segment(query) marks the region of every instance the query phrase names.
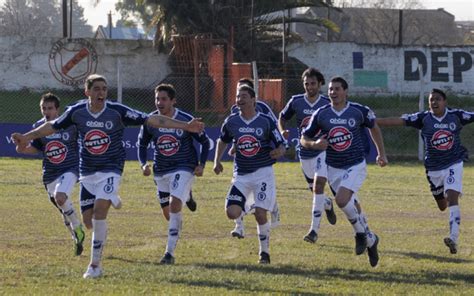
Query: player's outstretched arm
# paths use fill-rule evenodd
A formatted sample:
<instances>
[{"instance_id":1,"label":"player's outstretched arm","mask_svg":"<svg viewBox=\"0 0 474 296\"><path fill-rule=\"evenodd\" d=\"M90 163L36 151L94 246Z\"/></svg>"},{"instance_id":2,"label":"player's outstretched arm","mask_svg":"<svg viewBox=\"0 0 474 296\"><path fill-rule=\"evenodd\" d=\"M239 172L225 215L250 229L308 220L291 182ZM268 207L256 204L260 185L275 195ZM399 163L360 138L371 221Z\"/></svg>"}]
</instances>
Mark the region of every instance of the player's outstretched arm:
<instances>
[{"instance_id":1,"label":"player's outstretched arm","mask_svg":"<svg viewBox=\"0 0 474 296\"><path fill-rule=\"evenodd\" d=\"M278 128L280 131L283 137L287 140L289 139L289 131L290 130L286 129L286 120L282 118L281 113L278 120Z\"/></svg>"},{"instance_id":2,"label":"player's outstretched arm","mask_svg":"<svg viewBox=\"0 0 474 296\"><path fill-rule=\"evenodd\" d=\"M215 174L219 174L223 171L223 167L221 163L221 160L227 146L226 142L225 144L221 139L218 139L216 145L216 150L214 160L214 165L213 169L215 173Z\"/></svg>"},{"instance_id":3,"label":"player's outstretched arm","mask_svg":"<svg viewBox=\"0 0 474 296\"><path fill-rule=\"evenodd\" d=\"M376 123L380 126L405 126L405 122L402 118L396 117L389 117L387 118L377 118L375 119Z\"/></svg>"},{"instance_id":4,"label":"player's outstretched arm","mask_svg":"<svg viewBox=\"0 0 474 296\"><path fill-rule=\"evenodd\" d=\"M45 122L45 123L38 127L24 134L17 133L13 133L11 136L14 142L17 146L21 146L23 148L28 146L29 142L35 139L47 136L53 134L56 130L51 126L53 125L49 122Z\"/></svg>"},{"instance_id":5,"label":"player's outstretched arm","mask_svg":"<svg viewBox=\"0 0 474 296\"><path fill-rule=\"evenodd\" d=\"M16 150L18 153L31 155L35 155L39 153L40 153L40 151L34 147L30 145L24 146L17 145L16 148Z\"/></svg>"},{"instance_id":6,"label":"player's outstretched arm","mask_svg":"<svg viewBox=\"0 0 474 296\"><path fill-rule=\"evenodd\" d=\"M302 135L300 139L300 142L302 146L308 149L319 150L326 150L328 146L328 142L326 138L326 135L323 135L315 141L308 137L304 135Z\"/></svg>"},{"instance_id":7,"label":"player's outstretched arm","mask_svg":"<svg viewBox=\"0 0 474 296\"><path fill-rule=\"evenodd\" d=\"M201 120L201 118L195 118L188 122L173 119L162 115L155 114L148 117L147 124L153 127L158 128L162 127L167 128L171 128L182 129L191 132L197 133L201 133L204 129L204 124Z\"/></svg>"},{"instance_id":8,"label":"player's outstretched arm","mask_svg":"<svg viewBox=\"0 0 474 296\"><path fill-rule=\"evenodd\" d=\"M379 166L383 167L387 165L388 161L385 152L382 133L380 128L376 122L373 127L369 129L371 136L372 139L376 147L378 155L377 156L376 161Z\"/></svg>"}]
</instances>

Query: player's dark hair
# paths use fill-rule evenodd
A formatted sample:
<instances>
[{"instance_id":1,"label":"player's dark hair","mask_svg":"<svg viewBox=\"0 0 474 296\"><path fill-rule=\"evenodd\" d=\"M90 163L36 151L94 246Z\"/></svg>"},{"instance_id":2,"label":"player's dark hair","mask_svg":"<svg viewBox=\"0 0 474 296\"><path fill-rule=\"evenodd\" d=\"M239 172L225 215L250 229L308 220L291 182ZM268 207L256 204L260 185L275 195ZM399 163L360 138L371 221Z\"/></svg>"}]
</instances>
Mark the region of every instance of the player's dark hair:
<instances>
[{"instance_id":1,"label":"player's dark hair","mask_svg":"<svg viewBox=\"0 0 474 296\"><path fill-rule=\"evenodd\" d=\"M155 93L158 93L159 91L163 91L167 92L168 96L170 99L174 99L176 95L176 91L173 85L169 84L159 84L155 89Z\"/></svg>"},{"instance_id":2,"label":"player's dark hair","mask_svg":"<svg viewBox=\"0 0 474 296\"><path fill-rule=\"evenodd\" d=\"M238 84L245 85L247 85L251 87L252 88L254 88L254 83L252 78L246 77L244 77L238 80Z\"/></svg>"},{"instance_id":3,"label":"player's dark hair","mask_svg":"<svg viewBox=\"0 0 474 296\"><path fill-rule=\"evenodd\" d=\"M331 78L330 82L333 83L338 82L339 84L340 82L342 87L345 91L346 90L348 89L348 85L347 81L343 78L339 76L337 76L332 78Z\"/></svg>"},{"instance_id":4,"label":"player's dark hair","mask_svg":"<svg viewBox=\"0 0 474 296\"><path fill-rule=\"evenodd\" d=\"M54 103L54 105L56 109L59 108L60 104L60 100L57 96L50 92L46 93L41 96L40 105L46 102L50 102Z\"/></svg>"},{"instance_id":5,"label":"player's dark hair","mask_svg":"<svg viewBox=\"0 0 474 296\"><path fill-rule=\"evenodd\" d=\"M324 76L318 69L310 67L304 71L301 77L301 78L303 81L305 77L316 77L316 79L322 84L320 85L325 85L325 80Z\"/></svg>"},{"instance_id":6,"label":"player's dark hair","mask_svg":"<svg viewBox=\"0 0 474 296\"><path fill-rule=\"evenodd\" d=\"M93 74L88 76L85 82L85 88L86 90L90 90L95 82L98 81L103 81L107 86L107 81L105 77L101 75L95 74Z\"/></svg>"},{"instance_id":7,"label":"player's dark hair","mask_svg":"<svg viewBox=\"0 0 474 296\"><path fill-rule=\"evenodd\" d=\"M251 87L248 85L244 85L246 84L242 85L238 88L238 91L247 91L251 96L252 97L256 97L255 90Z\"/></svg>"},{"instance_id":8,"label":"player's dark hair","mask_svg":"<svg viewBox=\"0 0 474 296\"><path fill-rule=\"evenodd\" d=\"M431 94L436 93L442 96L445 101L447 97L446 96L445 91L444 93L441 89L433 88L430 93Z\"/></svg>"}]
</instances>

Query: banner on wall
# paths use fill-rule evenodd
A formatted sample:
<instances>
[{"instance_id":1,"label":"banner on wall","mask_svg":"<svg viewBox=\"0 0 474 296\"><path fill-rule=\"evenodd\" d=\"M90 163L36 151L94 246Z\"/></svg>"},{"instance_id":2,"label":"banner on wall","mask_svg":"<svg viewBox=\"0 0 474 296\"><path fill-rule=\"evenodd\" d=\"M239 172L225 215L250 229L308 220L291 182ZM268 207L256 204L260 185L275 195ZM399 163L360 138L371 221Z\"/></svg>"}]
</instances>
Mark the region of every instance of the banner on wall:
<instances>
[{"instance_id":1,"label":"banner on wall","mask_svg":"<svg viewBox=\"0 0 474 296\"><path fill-rule=\"evenodd\" d=\"M31 124L18 124L0 123L0 157L12 157L31 158L32 156L20 154L16 152L14 143L12 141L10 135L15 132L25 133L31 129ZM123 142L126 152L126 160L137 160L137 139L139 131L139 127L132 127L128 128L125 128ZM208 160L212 161L215 153L215 144L220 132L220 128L216 127L206 128L206 132L211 140L210 151L208 158ZM374 162L376 157L376 150L373 143L370 140L370 145L368 153L366 156L368 162ZM294 147L298 142L296 127L292 129L290 129L290 144ZM293 157L290 158L284 157L278 161L299 161ZM148 153L149 159L152 159L153 152L153 148L149 146ZM222 160L232 160L226 153ZM37 158L42 157L39 154Z\"/></svg>"}]
</instances>

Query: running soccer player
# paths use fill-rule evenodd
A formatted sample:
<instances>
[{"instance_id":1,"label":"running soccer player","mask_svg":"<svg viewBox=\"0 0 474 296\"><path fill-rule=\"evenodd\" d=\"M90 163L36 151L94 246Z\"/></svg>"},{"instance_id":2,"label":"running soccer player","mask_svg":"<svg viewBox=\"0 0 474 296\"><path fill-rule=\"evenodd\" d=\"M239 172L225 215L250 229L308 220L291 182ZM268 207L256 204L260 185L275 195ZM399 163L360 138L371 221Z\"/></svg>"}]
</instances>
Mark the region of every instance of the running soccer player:
<instances>
[{"instance_id":1,"label":"running soccer player","mask_svg":"<svg viewBox=\"0 0 474 296\"><path fill-rule=\"evenodd\" d=\"M235 224L234 228L231 232L231 236L236 238L241 239L245 237L245 229L243 221L243 217L248 214L254 212L253 205L253 196L249 196L247 202L248 207L242 211L241 216L234 220ZM277 119L271 108L264 102L256 98L256 111L269 116L273 120L276 125L277 123ZM272 227L276 227L279 223L280 219L280 215L278 205L278 203L275 203L275 208L271 212L271 223ZM254 81L250 78L245 77L240 79L237 84L237 90L240 86L247 85L254 90ZM240 110L238 104L231 105L231 114L238 114ZM236 149L234 144L229 151L229 156L235 156ZM285 148L287 144L285 141Z\"/></svg>"},{"instance_id":2,"label":"running soccer player","mask_svg":"<svg viewBox=\"0 0 474 296\"><path fill-rule=\"evenodd\" d=\"M316 150L308 149L298 144L296 148L303 173L309 188L313 192L312 215L311 229L304 238L304 240L311 243L315 243L317 239L317 234L320 223L323 208L330 224L335 225L337 219L335 214L332 200L324 194L324 189L327 179L326 152L321 150ZM312 114L319 108L330 103L328 98L320 94L321 87L326 83L323 75L319 70L312 68L308 68L303 72L302 77L305 93L293 96L280 113L278 124L280 130L284 138L288 139L289 133L285 126L287 121L296 116L298 135L301 138L301 132L308 124ZM319 135L316 135L315 141Z\"/></svg>"},{"instance_id":3,"label":"running soccer player","mask_svg":"<svg viewBox=\"0 0 474 296\"><path fill-rule=\"evenodd\" d=\"M102 275L101 258L107 235L107 215L111 205L117 209L121 207L121 198L117 195L125 160L125 151L122 143L124 128L128 125L139 125L146 124L157 127L175 128L193 132L202 132L204 124L195 118L189 122L183 122L159 115L148 115L118 103L114 103L107 100L107 82L104 76L93 74L86 79L85 86L85 94L89 98L69 107L60 117L51 122L47 122L25 134L14 133L12 137L19 146L24 146L31 140L47 136L70 126L76 126L79 136L80 166L79 164L81 190L80 197L84 223L88 229L92 229L91 261L83 278L95 278Z\"/></svg>"},{"instance_id":4,"label":"running soccer player","mask_svg":"<svg viewBox=\"0 0 474 296\"><path fill-rule=\"evenodd\" d=\"M373 268L378 264L379 258L377 246L379 242L379 237L369 230L368 224L359 202L355 199L354 194L358 192L367 175L365 157L365 148L362 142L365 127L369 128L370 134L375 144L378 154L376 161L381 167L387 164L381 131L375 121L375 115L368 107L355 103L347 101L348 83L341 77L335 77L330 80L328 91L331 103L318 109L312 116L309 125L302 131L301 145L307 149L326 150L326 162L328 166L328 183L335 192L335 199L338 206L345 214L355 231L355 255L362 255L367 248L370 264ZM320 132L321 136L317 140L313 138Z\"/></svg>"},{"instance_id":5,"label":"running soccer player","mask_svg":"<svg viewBox=\"0 0 474 296\"><path fill-rule=\"evenodd\" d=\"M237 103L240 110L238 114L232 114L225 119L221 129L221 134L217 142L213 169L216 174L220 174L224 170L221 161L222 157L228 144L234 142L236 146L236 154L234 160L234 171L232 183L226 199L226 213L229 219L237 219L246 208L246 203L250 195L254 196L255 217L257 222L257 230L259 238L259 264L270 264L269 246L270 228L267 218L267 212L274 209L276 201L276 189L273 168L274 161L285 154L284 140L272 119L268 116L256 111L255 107L256 103L255 91L247 85L242 85L237 92Z\"/></svg>"},{"instance_id":6,"label":"running soccer player","mask_svg":"<svg viewBox=\"0 0 474 296\"><path fill-rule=\"evenodd\" d=\"M191 198L191 189L194 182L194 176L202 177L210 146L210 141L205 132L199 133L191 133L180 129L156 128L143 125L138 136L138 156L144 176L151 175L150 167L147 163L147 146L153 141L155 148L153 170L155 183L157 187L157 195L164 215L169 222L167 247L164 255L160 262L164 264L173 264L175 260L174 254L182 224L182 206L183 202L187 203ZM176 92L173 86L169 84L159 84L155 90L155 103L157 110L149 115L157 114L186 122L191 121L194 117L173 106L176 104ZM193 144L193 139L201 144L201 152L198 159L197 152Z\"/></svg>"},{"instance_id":7,"label":"running soccer player","mask_svg":"<svg viewBox=\"0 0 474 296\"><path fill-rule=\"evenodd\" d=\"M459 230L461 219L459 204L459 198L462 194L463 160L467 158L467 151L461 144L460 133L464 125L474 122L474 113L458 109L449 109L447 105L447 98L445 93L439 89L432 89L429 98L429 111L418 112L411 114L404 114L399 118L395 117L387 118L379 118L375 121L381 126L409 126L420 130L424 143L425 156L424 163L427 179L433 196L440 210L443 211L449 206L449 237L444 238L444 243L449 249L451 254L456 254L458 249Z\"/></svg>"},{"instance_id":8,"label":"running soccer player","mask_svg":"<svg viewBox=\"0 0 474 296\"><path fill-rule=\"evenodd\" d=\"M75 127L71 126L64 130L60 130L53 134L48 136L39 138L34 140L26 146L16 145L17 152L25 154L35 155L39 153L43 153L43 183L49 196L51 202L60 212L63 218L64 224L72 236L74 243L74 253L77 257L83 253L83 243L85 236L82 225L75 211L70 197L74 186L77 182L79 173L79 162L77 142L77 132ZM54 120L59 116L60 99L52 93L46 93L41 98L40 103L40 107L43 118L36 122L32 127L35 128L49 121Z\"/></svg>"}]
</instances>

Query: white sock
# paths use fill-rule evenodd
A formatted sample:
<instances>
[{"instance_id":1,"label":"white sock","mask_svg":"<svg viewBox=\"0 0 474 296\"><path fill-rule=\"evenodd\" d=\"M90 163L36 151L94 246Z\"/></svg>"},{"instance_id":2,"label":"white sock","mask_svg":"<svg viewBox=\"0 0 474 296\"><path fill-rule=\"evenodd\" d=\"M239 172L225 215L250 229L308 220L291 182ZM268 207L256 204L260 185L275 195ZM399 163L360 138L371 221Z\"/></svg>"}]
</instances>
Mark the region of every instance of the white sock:
<instances>
[{"instance_id":1,"label":"white sock","mask_svg":"<svg viewBox=\"0 0 474 296\"><path fill-rule=\"evenodd\" d=\"M325 205L325 195L323 194L315 194L313 195L313 199L312 216L311 229L318 233L320 225L320 222Z\"/></svg>"},{"instance_id":2,"label":"white sock","mask_svg":"<svg viewBox=\"0 0 474 296\"><path fill-rule=\"evenodd\" d=\"M100 220L92 219L93 230L92 231L92 236L91 259L90 265L100 266L102 254L103 249L105 245L107 236L107 220Z\"/></svg>"},{"instance_id":3,"label":"white sock","mask_svg":"<svg viewBox=\"0 0 474 296\"><path fill-rule=\"evenodd\" d=\"M351 199L344 208L340 208L345 214L347 218L351 224L353 228L356 233L365 233L365 230L362 224L360 223L359 214L354 204L354 198L352 197Z\"/></svg>"},{"instance_id":4,"label":"white sock","mask_svg":"<svg viewBox=\"0 0 474 296\"><path fill-rule=\"evenodd\" d=\"M260 226L257 222L257 230L259 241L259 254L262 252L267 252L265 253L269 254L269 249L270 229L270 223L268 222Z\"/></svg>"},{"instance_id":5,"label":"white sock","mask_svg":"<svg viewBox=\"0 0 474 296\"><path fill-rule=\"evenodd\" d=\"M168 231L168 239L166 248L166 252L174 256L174 252L179 238L179 234L181 227L180 228L182 221L182 214L181 212L175 213L171 213L170 211L170 217Z\"/></svg>"},{"instance_id":6,"label":"white sock","mask_svg":"<svg viewBox=\"0 0 474 296\"><path fill-rule=\"evenodd\" d=\"M364 212L362 210L359 214L359 220L362 225L364 228L367 235L367 241L368 247L371 247L375 242L375 235L369 228L367 218Z\"/></svg>"},{"instance_id":7,"label":"white sock","mask_svg":"<svg viewBox=\"0 0 474 296\"><path fill-rule=\"evenodd\" d=\"M60 207L67 219L71 224L73 229L74 229L81 224L79 220L73 207L73 205L70 199L68 197L64 203L64 204L60 206L58 205Z\"/></svg>"},{"instance_id":8,"label":"white sock","mask_svg":"<svg viewBox=\"0 0 474 296\"><path fill-rule=\"evenodd\" d=\"M245 213L243 210L242 212L239 218L238 218L234 220L236 227L242 228L244 227L243 220L244 215L245 217Z\"/></svg>"},{"instance_id":9,"label":"white sock","mask_svg":"<svg viewBox=\"0 0 474 296\"><path fill-rule=\"evenodd\" d=\"M330 210L332 208L332 204L331 199L327 196L323 194L322 195L324 198L324 210Z\"/></svg>"},{"instance_id":10,"label":"white sock","mask_svg":"<svg viewBox=\"0 0 474 296\"><path fill-rule=\"evenodd\" d=\"M459 231L461 218L459 206L455 205L456 206L451 206L449 207L450 215L449 219L450 231L450 238L456 243L457 243L459 236Z\"/></svg>"}]
</instances>

